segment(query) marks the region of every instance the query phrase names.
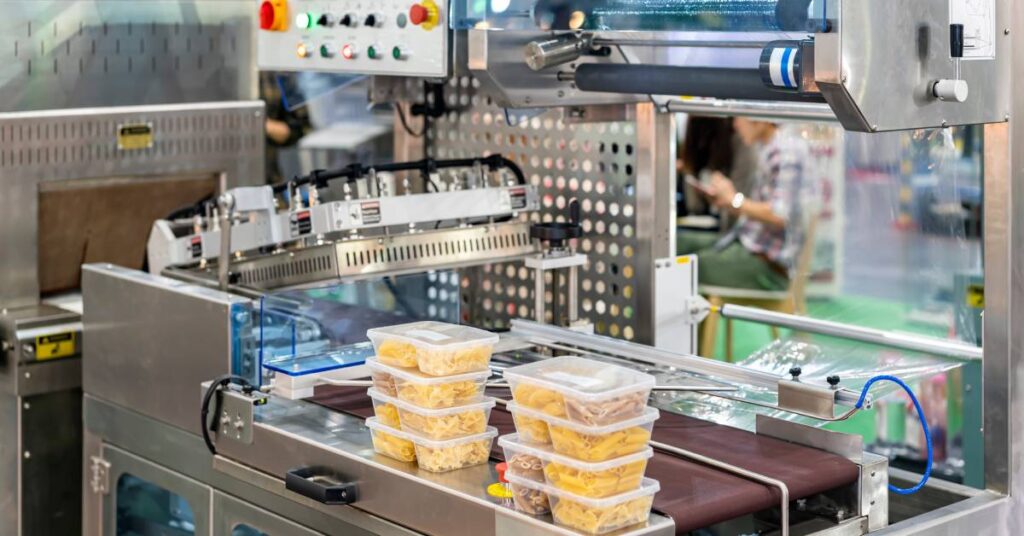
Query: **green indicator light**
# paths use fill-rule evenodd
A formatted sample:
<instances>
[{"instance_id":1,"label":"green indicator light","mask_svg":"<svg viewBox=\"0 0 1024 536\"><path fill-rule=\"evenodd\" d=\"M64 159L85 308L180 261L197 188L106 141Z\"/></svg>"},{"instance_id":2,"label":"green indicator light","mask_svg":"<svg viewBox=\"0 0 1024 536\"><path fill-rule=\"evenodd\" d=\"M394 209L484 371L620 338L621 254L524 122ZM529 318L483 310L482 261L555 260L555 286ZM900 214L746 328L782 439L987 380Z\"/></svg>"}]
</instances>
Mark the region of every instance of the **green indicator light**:
<instances>
[{"instance_id":1,"label":"green indicator light","mask_svg":"<svg viewBox=\"0 0 1024 536\"><path fill-rule=\"evenodd\" d=\"M397 60L401 59L402 55L402 51L401 48L396 46L392 50L392 55L393 59Z\"/></svg>"},{"instance_id":2,"label":"green indicator light","mask_svg":"<svg viewBox=\"0 0 1024 536\"><path fill-rule=\"evenodd\" d=\"M375 46L370 46L367 50L367 54L370 59L377 59L378 52Z\"/></svg>"}]
</instances>

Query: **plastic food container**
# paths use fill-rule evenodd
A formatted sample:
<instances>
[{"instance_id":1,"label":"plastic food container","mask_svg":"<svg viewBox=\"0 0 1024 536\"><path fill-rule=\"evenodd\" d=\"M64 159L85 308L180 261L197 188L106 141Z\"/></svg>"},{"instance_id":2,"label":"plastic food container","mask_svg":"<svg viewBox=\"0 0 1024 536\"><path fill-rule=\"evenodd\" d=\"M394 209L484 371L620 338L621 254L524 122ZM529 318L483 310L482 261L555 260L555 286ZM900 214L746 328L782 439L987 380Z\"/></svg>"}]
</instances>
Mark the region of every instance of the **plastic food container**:
<instances>
[{"instance_id":1,"label":"plastic food container","mask_svg":"<svg viewBox=\"0 0 1024 536\"><path fill-rule=\"evenodd\" d=\"M553 449L557 453L587 462L600 462L639 452L647 449L654 423L660 414L657 409L649 407L638 417L604 426L587 426L562 418L552 417L534 409L524 407L514 402L509 402L506 407L512 414L519 432L519 421L524 417L545 421L548 428Z\"/></svg>"},{"instance_id":2,"label":"plastic food container","mask_svg":"<svg viewBox=\"0 0 1024 536\"><path fill-rule=\"evenodd\" d=\"M403 462L411 462L416 461L415 445L404 433L397 429L385 425L376 418L370 418L365 421L371 432L371 436L374 450L378 453Z\"/></svg>"},{"instance_id":3,"label":"plastic food container","mask_svg":"<svg viewBox=\"0 0 1024 536\"><path fill-rule=\"evenodd\" d=\"M383 383L385 377L389 377L394 386L395 395L398 399L423 408L438 409L477 403L483 401L485 384L490 375L490 371L476 372L444 377L437 377L426 375L415 369L401 369L389 366L374 359L366 359L366 365L370 369L375 389L379 381ZM380 393L388 394L384 390L377 389Z\"/></svg>"},{"instance_id":4,"label":"plastic food container","mask_svg":"<svg viewBox=\"0 0 1024 536\"><path fill-rule=\"evenodd\" d=\"M553 452L547 448L530 445L521 441L517 433L500 437L497 442L503 448L509 469L507 473L514 474L519 477L537 481L536 471L525 470L536 466L528 466L523 462L535 460L541 465L541 480L556 488L582 497L603 498L635 490L640 488L648 461L653 455L653 449L649 447L637 453L602 462L593 463L580 461ZM513 460L522 460L517 465Z\"/></svg>"},{"instance_id":5,"label":"plastic food container","mask_svg":"<svg viewBox=\"0 0 1024 536\"><path fill-rule=\"evenodd\" d=\"M373 404L374 414L378 422L392 428L401 429L401 424L398 408L393 398L378 394L375 396L375 390L371 388L367 391L371 398Z\"/></svg>"},{"instance_id":6,"label":"plastic food container","mask_svg":"<svg viewBox=\"0 0 1024 536\"><path fill-rule=\"evenodd\" d=\"M415 433L397 430L384 426L375 418L368 418L366 423L374 437L374 446L377 452L393 457L391 454L377 449L377 435L383 431L386 435L411 442L414 450L415 459L421 469L433 472L445 472L484 463L489 459L492 442L498 433L495 427L487 427L483 433L465 437L438 441L427 438Z\"/></svg>"},{"instance_id":7,"label":"plastic food container","mask_svg":"<svg viewBox=\"0 0 1024 536\"><path fill-rule=\"evenodd\" d=\"M499 339L498 335L476 328L430 321L425 321L395 326L369 329L367 335L373 343L378 360L382 363L398 367L409 368L417 367L423 373L434 376L442 376L487 370L493 348Z\"/></svg>"},{"instance_id":8,"label":"plastic food container","mask_svg":"<svg viewBox=\"0 0 1024 536\"><path fill-rule=\"evenodd\" d=\"M529 488L546 494L549 500L552 516L556 524L589 534L603 534L647 521L649 517L655 495L660 489L660 485L656 480L644 478L639 489L610 497L599 499L582 497L566 492L545 484L541 484L512 475L507 476L511 485Z\"/></svg>"},{"instance_id":9,"label":"plastic food container","mask_svg":"<svg viewBox=\"0 0 1024 536\"><path fill-rule=\"evenodd\" d=\"M486 429L491 410L496 404L493 399L486 398L481 402L470 405L438 409L425 409L389 396L371 388L368 393L372 400L378 420L382 421L380 408L395 408L395 417L403 431L412 432L434 440L450 439L483 433Z\"/></svg>"},{"instance_id":10,"label":"plastic food container","mask_svg":"<svg viewBox=\"0 0 1024 536\"><path fill-rule=\"evenodd\" d=\"M551 416L562 417L581 424L592 426L600 426L632 419L644 413L650 393L657 382L653 376L629 368L578 357L559 357L511 368L504 371L504 377L508 381L515 401L520 405L539 410Z\"/></svg>"}]
</instances>

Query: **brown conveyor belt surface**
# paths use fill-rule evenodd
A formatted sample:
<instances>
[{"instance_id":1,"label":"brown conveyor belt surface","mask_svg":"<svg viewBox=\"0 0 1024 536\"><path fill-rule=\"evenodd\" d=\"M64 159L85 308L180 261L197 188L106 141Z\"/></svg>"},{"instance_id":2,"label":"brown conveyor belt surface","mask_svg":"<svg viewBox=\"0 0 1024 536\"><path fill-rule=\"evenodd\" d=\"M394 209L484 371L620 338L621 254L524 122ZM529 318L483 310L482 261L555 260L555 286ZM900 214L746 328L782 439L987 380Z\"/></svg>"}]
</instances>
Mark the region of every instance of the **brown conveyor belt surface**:
<instances>
[{"instance_id":1,"label":"brown conveyor belt surface","mask_svg":"<svg viewBox=\"0 0 1024 536\"><path fill-rule=\"evenodd\" d=\"M847 459L822 451L685 416L662 412L653 432L653 440L694 452L784 481L790 492L790 499L795 500L856 482L859 472L858 467ZM779 505L779 490L658 450L648 464L647 475L656 478L661 484L661 491L655 496L654 509L675 519L677 533L683 533ZM317 387L315 397L309 400L324 406L363 417L372 416L372 404L363 387ZM500 406L493 410L489 424L498 428L501 434L514 433L514 425L510 414ZM502 460L502 450L495 445L493 456Z\"/></svg>"}]
</instances>

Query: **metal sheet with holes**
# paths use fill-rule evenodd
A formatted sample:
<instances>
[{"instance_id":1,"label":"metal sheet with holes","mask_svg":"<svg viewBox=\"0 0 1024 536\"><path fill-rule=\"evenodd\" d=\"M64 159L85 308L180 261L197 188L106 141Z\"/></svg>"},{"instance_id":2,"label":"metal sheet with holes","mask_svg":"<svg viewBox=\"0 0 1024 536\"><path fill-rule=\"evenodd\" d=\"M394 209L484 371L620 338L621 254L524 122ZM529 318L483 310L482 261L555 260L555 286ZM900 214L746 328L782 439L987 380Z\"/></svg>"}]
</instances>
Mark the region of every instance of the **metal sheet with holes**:
<instances>
[{"instance_id":1,"label":"metal sheet with holes","mask_svg":"<svg viewBox=\"0 0 1024 536\"><path fill-rule=\"evenodd\" d=\"M642 257L637 237L637 128L634 122L563 124L558 109L531 116L523 110L502 110L477 91L478 83L469 77L456 77L446 87L446 101L454 110L431 123L426 144L430 157L451 158L501 152L521 165L529 182L537 186L543 208L522 219L534 222L565 221L569 200L579 198L584 232L577 249L590 257L590 263L580 271L580 316L594 322L596 332L630 340L641 339L637 324L638 308L643 301L637 287L654 260ZM510 318L533 318L533 274L519 262L493 264L463 272L462 311L472 322L491 328L506 327ZM546 296L548 313L552 310L553 296ZM561 304L566 304L564 280L561 287Z\"/></svg>"},{"instance_id":2,"label":"metal sheet with holes","mask_svg":"<svg viewBox=\"0 0 1024 536\"><path fill-rule=\"evenodd\" d=\"M0 69L0 111L19 111L78 107L153 104L248 99L256 97L253 31L257 10L252 0L150 0L142 2L115 0L26 1L0 0L0 57L5 68Z\"/></svg>"}]
</instances>

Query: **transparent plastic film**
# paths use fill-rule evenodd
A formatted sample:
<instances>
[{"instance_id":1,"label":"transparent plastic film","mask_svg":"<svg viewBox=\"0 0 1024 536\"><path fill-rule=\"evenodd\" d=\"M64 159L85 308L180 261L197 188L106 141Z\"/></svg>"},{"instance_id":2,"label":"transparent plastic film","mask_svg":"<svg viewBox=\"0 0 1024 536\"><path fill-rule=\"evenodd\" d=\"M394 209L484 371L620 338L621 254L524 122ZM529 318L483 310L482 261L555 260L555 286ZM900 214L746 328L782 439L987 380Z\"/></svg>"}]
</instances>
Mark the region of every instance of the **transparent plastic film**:
<instances>
[{"instance_id":1,"label":"transparent plastic film","mask_svg":"<svg viewBox=\"0 0 1024 536\"><path fill-rule=\"evenodd\" d=\"M454 4L453 28L502 29L652 31L803 32L812 31L822 26L827 13L826 0L460 0Z\"/></svg>"}]
</instances>

